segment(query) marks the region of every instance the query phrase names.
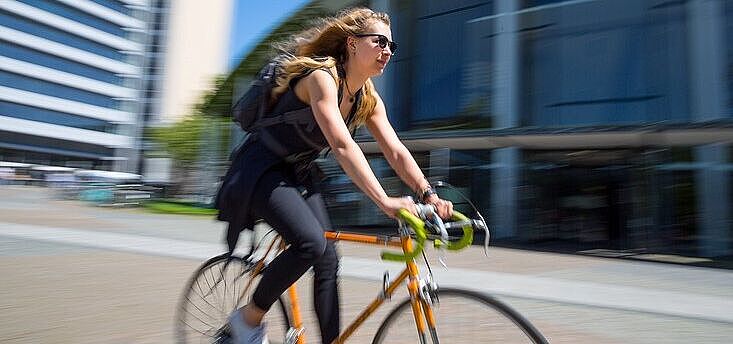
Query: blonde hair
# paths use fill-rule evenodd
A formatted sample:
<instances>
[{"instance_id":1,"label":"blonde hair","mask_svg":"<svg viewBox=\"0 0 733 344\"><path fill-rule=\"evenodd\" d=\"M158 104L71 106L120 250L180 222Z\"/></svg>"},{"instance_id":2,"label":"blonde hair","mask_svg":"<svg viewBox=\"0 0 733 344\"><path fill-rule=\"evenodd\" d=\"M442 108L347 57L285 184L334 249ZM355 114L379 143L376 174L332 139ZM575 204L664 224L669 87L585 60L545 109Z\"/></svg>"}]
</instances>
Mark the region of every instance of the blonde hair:
<instances>
[{"instance_id":1,"label":"blonde hair","mask_svg":"<svg viewBox=\"0 0 733 344\"><path fill-rule=\"evenodd\" d=\"M389 26L391 21L386 13L376 12L366 8L356 8L343 11L333 17L321 18L317 24L312 28L295 35L290 41L278 44L276 48L285 53L286 58L282 63L282 69L278 74L277 85L273 90L272 98L276 99L288 89L291 80L309 70L321 68L328 68L339 83L339 79L335 66L346 62L348 55L346 48L347 37L366 32L369 26L375 21L380 21ZM372 80L368 78L362 90L361 100L349 129L353 129L365 123L376 107L376 93Z\"/></svg>"}]
</instances>

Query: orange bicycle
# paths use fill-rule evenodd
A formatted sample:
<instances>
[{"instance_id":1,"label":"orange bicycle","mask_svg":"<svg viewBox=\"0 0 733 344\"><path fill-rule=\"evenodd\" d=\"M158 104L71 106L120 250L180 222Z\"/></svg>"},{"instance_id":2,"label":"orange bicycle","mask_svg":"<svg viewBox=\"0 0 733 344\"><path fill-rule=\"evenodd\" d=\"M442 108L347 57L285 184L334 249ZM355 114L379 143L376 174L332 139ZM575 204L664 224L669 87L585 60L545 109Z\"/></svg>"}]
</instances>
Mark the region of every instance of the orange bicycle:
<instances>
[{"instance_id":1,"label":"orange bicycle","mask_svg":"<svg viewBox=\"0 0 733 344\"><path fill-rule=\"evenodd\" d=\"M430 270L426 277L421 277L416 261L429 239L436 248L457 251L472 244L474 229L486 231L485 245L488 245L489 232L483 220L471 220L456 211L450 222L443 223L430 206L418 205L419 218L405 210L399 211L400 225L396 236L380 236L341 232L326 232L327 239L402 248L402 252L382 252L383 260L404 262L407 267L391 282L386 274L379 294L336 339L333 343L344 343L385 301L389 300L397 288L406 282L410 297L398 304L384 319L371 343L442 343L446 344L467 343L548 343L543 335L524 317L506 304L488 295L467 290L437 287ZM286 243L277 235L270 235L271 240L252 240L250 251L242 256L226 253L210 259L201 266L188 283L181 299L177 313L176 334L179 343L230 343L227 317L232 311L248 303L262 273L273 256L285 248ZM270 343L305 344L304 329L300 311L298 294L294 283L279 299L265 317ZM451 235L455 229L460 231L460 237Z\"/></svg>"}]
</instances>

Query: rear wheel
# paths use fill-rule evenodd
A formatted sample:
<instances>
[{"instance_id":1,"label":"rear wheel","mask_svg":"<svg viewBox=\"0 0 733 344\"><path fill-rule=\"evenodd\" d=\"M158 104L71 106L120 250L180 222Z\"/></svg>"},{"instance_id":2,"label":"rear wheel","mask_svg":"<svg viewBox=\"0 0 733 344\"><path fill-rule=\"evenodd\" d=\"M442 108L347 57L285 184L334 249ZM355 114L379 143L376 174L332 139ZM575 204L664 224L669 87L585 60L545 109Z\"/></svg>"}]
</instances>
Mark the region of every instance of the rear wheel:
<instances>
[{"instance_id":1,"label":"rear wheel","mask_svg":"<svg viewBox=\"0 0 733 344\"><path fill-rule=\"evenodd\" d=\"M438 302L432 306L436 321L436 328L426 333L426 339L428 343L438 344L485 343L548 343L543 335L525 318L506 304L490 296L480 293L458 289L445 288L437 290ZM380 326L372 343L423 343L418 335L409 298L394 308Z\"/></svg>"},{"instance_id":2,"label":"rear wheel","mask_svg":"<svg viewBox=\"0 0 733 344\"><path fill-rule=\"evenodd\" d=\"M231 343L228 325L228 317L235 310L247 304L260 279L260 275L253 277L249 275L255 265L245 258L223 254L210 259L201 266L189 281L182 295L177 309L175 330L178 343ZM286 334L290 325L285 299L281 297L272 307L263 321L267 324L267 332L270 343L284 343ZM250 280L252 284L244 291Z\"/></svg>"}]
</instances>

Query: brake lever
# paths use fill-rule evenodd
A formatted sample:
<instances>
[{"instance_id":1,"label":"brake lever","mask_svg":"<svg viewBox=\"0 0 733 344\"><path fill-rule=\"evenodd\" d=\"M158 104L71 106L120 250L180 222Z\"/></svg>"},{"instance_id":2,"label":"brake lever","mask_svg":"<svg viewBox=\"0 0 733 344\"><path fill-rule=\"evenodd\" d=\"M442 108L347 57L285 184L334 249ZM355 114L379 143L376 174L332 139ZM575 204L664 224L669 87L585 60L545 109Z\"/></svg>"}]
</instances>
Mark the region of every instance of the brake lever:
<instances>
[{"instance_id":1,"label":"brake lever","mask_svg":"<svg viewBox=\"0 0 733 344\"><path fill-rule=\"evenodd\" d=\"M479 227L484 230L485 234L484 243L484 253L486 257L489 257L488 252L490 237L490 232L488 227L484 219L481 215L481 214L477 212L477 216L480 220L476 221L477 227Z\"/></svg>"},{"instance_id":2,"label":"brake lever","mask_svg":"<svg viewBox=\"0 0 733 344\"><path fill-rule=\"evenodd\" d=\"M416 208L420 217L431 224L431 227L435 228L437 232L436 234L439 234L443 242L447 242L450 238L443 220L439 217L435 208L433 205L425 204L416 204Z\"/></svg>"},{"instance_id":3,"label":"brake lever","mask_svg":"<svg viewBox=\"0 0 733 344\"><path fill-rule=\"evenodd\" d=\"M445 247L448 245L450 239L445 224L438 214L434 206L432 205L427 205L417 204L417 209L420 216L427 223L429 223L431 228L440 235L441 245L435 245L440 251L438 259L441 265L445 268L447 268L445 251Z\"/></svg>"}]
</instances>

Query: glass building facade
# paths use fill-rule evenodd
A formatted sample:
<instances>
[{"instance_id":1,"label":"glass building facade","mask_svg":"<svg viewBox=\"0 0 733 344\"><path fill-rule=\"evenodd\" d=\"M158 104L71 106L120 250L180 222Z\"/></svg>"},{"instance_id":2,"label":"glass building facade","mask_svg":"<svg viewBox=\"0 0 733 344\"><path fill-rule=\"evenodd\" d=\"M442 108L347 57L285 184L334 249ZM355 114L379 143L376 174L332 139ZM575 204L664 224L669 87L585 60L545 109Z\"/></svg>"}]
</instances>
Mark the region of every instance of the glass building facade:
<instances>
[{"instance_id":1,"label":"glass building facade","mask_svg":"<svg viewBox=\"0 0 733 344\"><path fill-rule=\"evenodd\" d=\"M140 142L144 66L148 63L146 49L149 45L148 23L152 6L145 0L82 0L78 1L12 0L0 2L0 160L76 167L136 171Z\"/></svg>"},{"instance_id":2,"label":"glass building facade","mask_svg":"<svg viewBox=\"0 0 733 344\"><path fill-rule=\"evenodd\" d=\"M394 40L401 46L384 75L375 79L394 127L431 179L448 181L478 206L491 226L496 243L532 248L621 256L694 258L729 261L733 255L731 160L733 85L733 4L729 1L599 0L550 1L546 0L429 0L419 1L373 0L370 7L390 13ZM335 172L326 180L332 192L328 203L339 226L388 224L382 215L345 179ZM378 175L391 194L409 194L389 168L371 138L365 132L359 139ZM442 191L467 210L454 191ZM323 162L327 171L337 171L333 162Z\"/></svg>"}]
</instances>

